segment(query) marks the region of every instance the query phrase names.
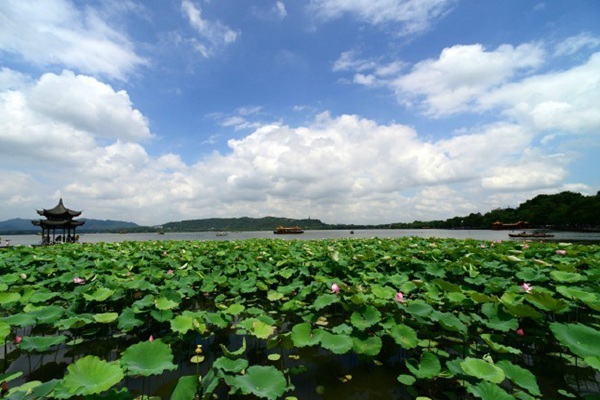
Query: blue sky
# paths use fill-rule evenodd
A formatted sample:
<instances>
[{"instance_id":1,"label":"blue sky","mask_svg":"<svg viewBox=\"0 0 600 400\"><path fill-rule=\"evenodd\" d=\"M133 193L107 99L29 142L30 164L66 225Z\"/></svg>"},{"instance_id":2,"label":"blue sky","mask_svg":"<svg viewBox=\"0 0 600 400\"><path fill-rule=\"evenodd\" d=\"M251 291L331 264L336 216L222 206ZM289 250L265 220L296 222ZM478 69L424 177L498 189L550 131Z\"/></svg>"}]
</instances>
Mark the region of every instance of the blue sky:
<instances>
[{"instance_id":1,"label":"blue sky","mask_svg":"<svg viewBox=\"0 0 600 400\"><path fill-rule=\"evenodd\" d=\"M255 1L214 0L80 1L56 0L4 0L0 6L0 219L33 218L37 209L53 207L61 196L69 208L82 209L86 218L117 219L152 225L185 219L250 216L313 217L329 223L377 223L438 219L516 205L538 194L570 190L590 195L600 190L600 108L600 1L359 0Z\"/></svg>"}]
</instances>

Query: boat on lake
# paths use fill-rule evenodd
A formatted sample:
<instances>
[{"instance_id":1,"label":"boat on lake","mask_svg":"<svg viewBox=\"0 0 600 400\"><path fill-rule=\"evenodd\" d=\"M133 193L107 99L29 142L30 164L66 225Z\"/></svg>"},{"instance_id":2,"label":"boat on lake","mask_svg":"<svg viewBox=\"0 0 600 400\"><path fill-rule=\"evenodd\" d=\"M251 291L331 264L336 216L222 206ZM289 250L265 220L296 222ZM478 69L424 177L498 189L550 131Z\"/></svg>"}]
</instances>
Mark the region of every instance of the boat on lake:
<instances>
[{"instance_id":1,"label":"boat on lake","mask_svg":"<svg viewBox=\"0 0 600 400\"><path fill-rule=\"evenodd\" d=\"M273 233L276 234L300 234L304 233L303 229L297 226L290 227L280 226L275 228Z\"/></svg>"},{"instance_id":2,"label":"boat on lake","mask_svg":"<svg viewBox=\"0 0 600 400\"><path fill-rule=\"evenodd\" d=\"M520 233L508 233L509 237L518 238L545 238L554 237L554 235L549 233L536 231L537 232L526 232L524 231Z\"/></svg>"}]
</instances>

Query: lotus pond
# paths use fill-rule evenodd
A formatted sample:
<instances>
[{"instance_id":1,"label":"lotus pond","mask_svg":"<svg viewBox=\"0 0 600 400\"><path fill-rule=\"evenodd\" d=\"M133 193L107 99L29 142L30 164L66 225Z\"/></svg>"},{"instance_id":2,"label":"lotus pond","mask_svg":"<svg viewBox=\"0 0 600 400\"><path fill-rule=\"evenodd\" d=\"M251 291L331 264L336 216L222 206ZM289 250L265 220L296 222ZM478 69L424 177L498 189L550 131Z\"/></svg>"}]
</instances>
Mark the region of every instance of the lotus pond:
<instances>
[{"instance_id":1,"label":"lotus pond","mask_svg":"<svg viewBox=\"0 0 600 400\"><path fill-rule=\"evenodd\" d=\"M170 241L74 244L46 247L16 247L0 250L0 378L2 399L213 399L500 399L600 399L600 245L409 238L394 239L344 239L309 241L262 239L239 241Z\"/></svg>"}]
</instances>

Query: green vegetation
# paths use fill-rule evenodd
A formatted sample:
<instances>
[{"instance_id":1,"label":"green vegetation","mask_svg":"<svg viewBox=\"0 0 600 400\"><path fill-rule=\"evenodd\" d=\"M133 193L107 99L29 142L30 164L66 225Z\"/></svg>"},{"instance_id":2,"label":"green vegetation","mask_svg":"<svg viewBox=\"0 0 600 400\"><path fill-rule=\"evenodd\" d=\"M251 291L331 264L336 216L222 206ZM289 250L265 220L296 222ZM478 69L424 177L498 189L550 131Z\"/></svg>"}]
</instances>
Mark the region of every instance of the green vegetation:
<instances>
[{"instance_id":1,"label":"green vegetation","mask_svg":"<svg viewBox=\"0 0 600 400\"><path fill-rule=\"evenodd\" d=\"M575 230L600 229L600 191L594 196L585 196L578 193L566 192L552 195L539 195L534 198L523 203L516 208L497 209L484 214L478 213L473 213L467 216L455 217L442 221L417 221L410 223L398 223L392 224L391 228L421 228L425 227L445 229L459 229L463 228L478 229L491 229L493 222L500 221L506 223L521 221L528 221L532 227L550 227L554 229Z\"/></svg>"},{"instance_id":2,"label":"green vegetation","mask_svg":"<svg viewBox=\"0 0 600 400\"><path fill-rule=\"evenodd\" d=\"M346 239L311 241L267 239L199 242L183 241L128 242L87 245L69 244L39 248L19 247L0 250L0 343L4 342L0 378L7 399L67 398L156 399L210 398L214 395L248 398L344 398L344 393L374 398L431 399L598 399L600 360L600 246L593 245L523 242L486 242L471 240L404 238L396 239Z\"/></svg>"}]
</instances>

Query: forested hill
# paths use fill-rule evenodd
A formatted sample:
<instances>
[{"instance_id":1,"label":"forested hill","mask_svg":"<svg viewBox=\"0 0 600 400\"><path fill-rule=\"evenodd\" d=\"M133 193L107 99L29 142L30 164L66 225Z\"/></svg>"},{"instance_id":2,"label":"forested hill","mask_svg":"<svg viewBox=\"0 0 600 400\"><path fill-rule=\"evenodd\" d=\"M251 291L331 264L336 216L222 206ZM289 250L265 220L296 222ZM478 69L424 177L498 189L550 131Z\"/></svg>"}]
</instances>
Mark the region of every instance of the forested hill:
<instances>
[{"instance_id":1,"label":"forested hill","mask_svg":"<svg viewBox=\"0 0 600 400\"><path fill-rule=\"evenodd\" d=\"M163 225L165 231L181 231L185 232L202 231L251 231L272 230L278 226L299 226L306 230L328 229L329 225L323 223L317 219L296 219L273 217L255 218L243 217L241 218L213 218L207 219L187 220L176 222L170 222Z\"/></svg>"},{"instance_id":2,"label":"forested hill","mask_svg":"<svg viewBox=\"0 0 600 400\"><path fill-rule=\"evenodd\" d=\"M425 227L449 229L463 228L490 229L495 220L507 223L522 221L528 221L531 227L551 227L555 229L573 229L577 230L600 229L600 191L594 196L587 196L577 193L565 191L558 194L548 195L539 195L523 203L516 208L495 209L484 214L478 213L473 213L467 216L455 217L442 221L417 221L410 223L398 223L392 224L392 228L420 228Z\"/></svg>"}]
</instances>

